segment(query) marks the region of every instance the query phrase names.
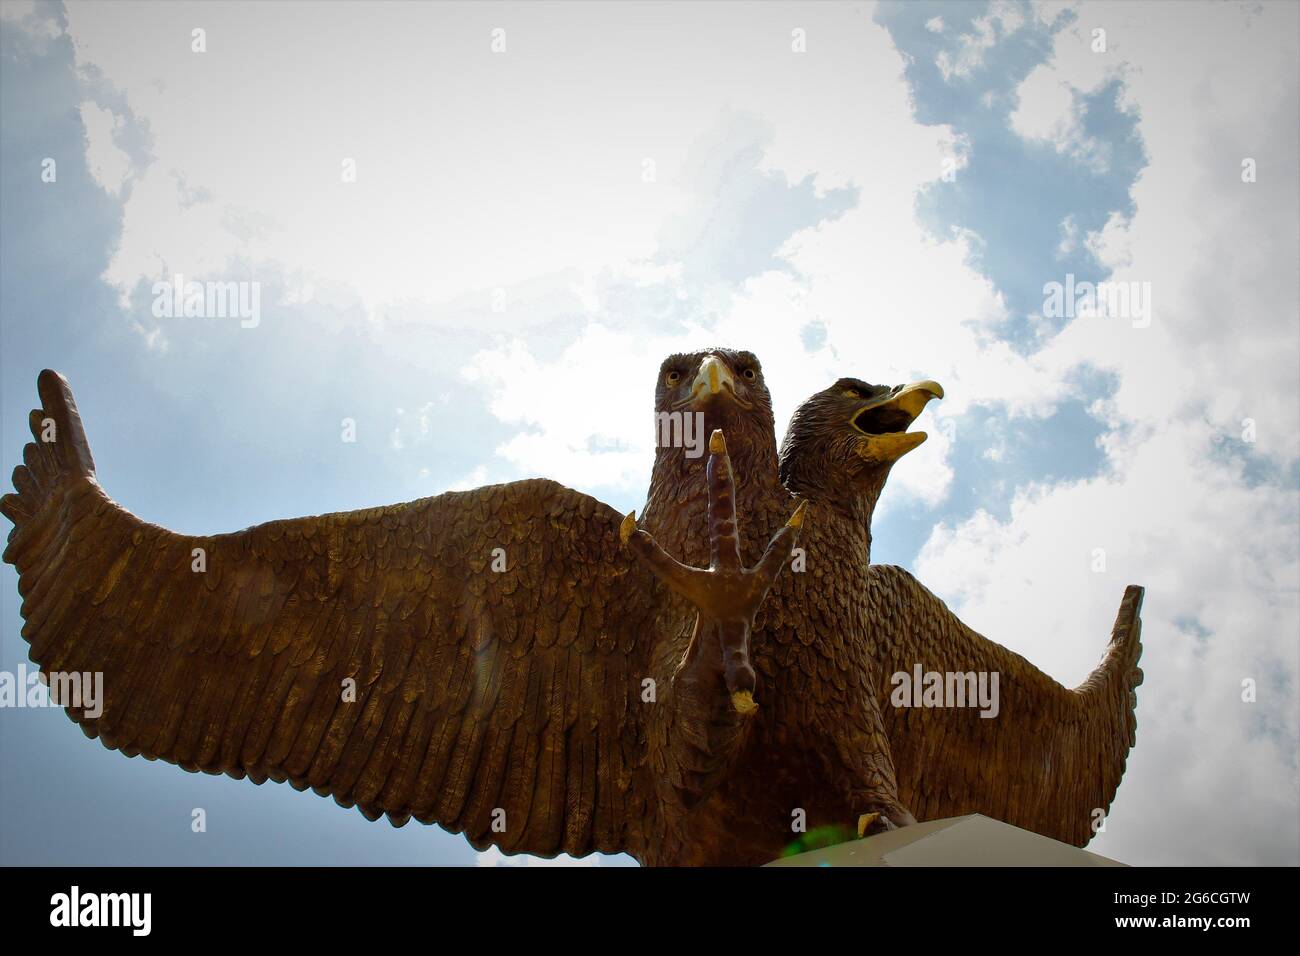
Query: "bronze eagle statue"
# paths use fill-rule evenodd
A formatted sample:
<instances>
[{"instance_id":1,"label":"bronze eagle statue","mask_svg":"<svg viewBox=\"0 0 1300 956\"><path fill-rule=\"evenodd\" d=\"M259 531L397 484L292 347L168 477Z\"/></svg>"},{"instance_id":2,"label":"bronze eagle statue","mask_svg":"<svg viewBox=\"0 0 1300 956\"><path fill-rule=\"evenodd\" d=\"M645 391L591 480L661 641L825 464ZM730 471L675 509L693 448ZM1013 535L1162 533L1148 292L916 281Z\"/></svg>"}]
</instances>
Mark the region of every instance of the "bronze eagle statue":
<instances>
[{"instance_id":1,"label":"bronze eagle statue","mask_svg":"<svg viewBox=\"0 0 1300 956\"><path fill-rule=\"evenodd\" d=\"M938 819L977 812L1081 847L1097 832L1114 797L1136 738L1136 687L1142 683L1140 634L1143 587L1126 588L1103 661L1077 689L1066 689L1022 657L973 631L903 568L870 563L871 516L894 462L925 440L925 433L906 431L922 407L943 392L934 381L889 388L846 377L797 408L780 452L781 478L789 489L814 505L818 521L841 536L831 550L850 559L867 628L861 639L868 643L900 800L920 820ZM971 706L899 706L897 676L917 672L946 676L998 675L997 713L990 718Z\"/></svg>"},{"instance_id":2,"label":"bronze eagle statue","mask_svg":"<svg viewBox=\"0 0 1300 956\"><path fill-rule=\"evenodd\" d=\"M972 632L904 570L870 565L870 515L893 462L925 438L906 428L940 389L933 382L889 390L845 379L800 406L778 457L769 391L752 353L718 349L667 358L656 384L656 415L693 417L697 435L710 435L708 457L661 440L641 521L549 480L531 479L360 511L277 521L222 536L184 536L140 520L102 491L69 384L51 370L40 373L30 442L0 509L14 524L3 559L18 568L25 638L42 673L102 672L105 696L94 714L69 702L71 718L107 747L205 772L291 783L400 826L412 818L465 834L473 846L542 855L626 852L644 864L755 864L770 861L806 831L857 826L859 833L975 810L1083 846L1114 796L1133 737L1141 588L1127 592L1106 658L1080 689L1067 691L1018 656ZM894 707L889 677L919 664L930 670L1000 673L1001 712L991 721L968 709Z\"/></svg>"}]
</instances>

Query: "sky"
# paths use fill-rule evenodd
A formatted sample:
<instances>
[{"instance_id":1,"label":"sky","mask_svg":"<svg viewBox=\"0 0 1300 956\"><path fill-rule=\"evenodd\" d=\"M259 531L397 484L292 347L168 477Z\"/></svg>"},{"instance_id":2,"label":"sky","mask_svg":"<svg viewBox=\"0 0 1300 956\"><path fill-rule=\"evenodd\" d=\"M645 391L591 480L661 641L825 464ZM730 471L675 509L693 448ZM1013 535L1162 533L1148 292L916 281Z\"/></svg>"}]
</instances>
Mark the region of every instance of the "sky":
<instances>
[{"instance_id":1,"label":"sky","mask_svg":"<svg viewBox=\"0 0 1300 956\"><path fill-rule=\"evenodd\" d=\"M1300 5L1286 2L977 3L63 3L0 1L0 447L6 467L19 461L39 368L56 367L72 382L105 490L137 515L184 533L218 533L281 517L346 510L543 474L630 511L644 500L652 453L651 403L657 365L669 353L720 344L757 353L773 394L779 439L797 403L844 375L889 384L935 378L947 396L927 409L928 442L895 468L874 519L874 560L906 566L970 625L1073 687L1099 662L1126 583L1146 586L1137 745L1095 851L1132 864L1300 864L1300 187ZM432 827L375 825L316 796L127 759L91 743L57 710L0 710L0 859L7 863L525 864ZM259 284L257 319L159 317L153 285L176 278ZM0 568L0 669L14 673L26 659L14 569ZM1120 283L1132 297L1111 309L1051 309L1049 289L1088 282ZM207 832L190 831L195 807L207 811Z\"/></svg>"}]
</instances>

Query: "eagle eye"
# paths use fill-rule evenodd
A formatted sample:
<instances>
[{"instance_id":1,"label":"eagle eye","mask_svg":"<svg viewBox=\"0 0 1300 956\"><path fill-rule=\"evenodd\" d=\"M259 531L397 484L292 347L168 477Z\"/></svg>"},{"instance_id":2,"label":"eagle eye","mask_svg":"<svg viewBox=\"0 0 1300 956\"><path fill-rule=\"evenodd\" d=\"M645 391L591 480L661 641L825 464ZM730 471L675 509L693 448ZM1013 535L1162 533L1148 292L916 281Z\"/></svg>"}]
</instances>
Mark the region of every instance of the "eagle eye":
<instances>
[{"instance_id":1,"label":"eagle eye","mask_svg":"<svg viewBox=\"0 0 1300 956\"><path fill-rule=\"evenodd\" d=\"M755 370L752 368L745 368L742 373L746 379L751 381L755 380L757 376Z\"/></svg>"},{"instance_id":2,"label":"eagle eye","mask_svg":"<svg viewBox=\"0 0 1300 956\"><path fill-rule=\"evenodd\" d=\"M667 374L665 378L666 383L670 386L676 385L680 381L681 373L676 370L670 370Z\"/></svg>"},{"instance_id":3,"label":"eagle eye","mask_svg":"<svg viewBox=\"0 0 1300 956\"><path fill-rule=\"evenodd\" d=\"M862 393L857 388L848 388L843 390L842 395L855 399L859 399L863 397Z\"/></svg>"}]
</instances>

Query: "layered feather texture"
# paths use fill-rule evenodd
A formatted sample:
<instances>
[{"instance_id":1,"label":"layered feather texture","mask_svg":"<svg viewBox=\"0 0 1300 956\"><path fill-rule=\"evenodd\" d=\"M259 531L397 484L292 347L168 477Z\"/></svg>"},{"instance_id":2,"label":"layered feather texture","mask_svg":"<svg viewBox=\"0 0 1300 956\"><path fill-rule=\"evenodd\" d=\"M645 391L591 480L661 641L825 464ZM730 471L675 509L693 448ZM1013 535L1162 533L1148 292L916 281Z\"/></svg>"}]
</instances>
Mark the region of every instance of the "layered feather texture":
<instances>
[{"instance_id":1,"label":"layered feather texture","mask_svg":"<svg viewBox=\"0 0 1300 956\"><path fill-rule=\"evenodd\" d=\"M278 521L223 536L187 536L144 522L112 501L100 487L67 382L48 370L38 380L43 409L32 413L33 436L0 509L16 524L3 558L17 567L31 657L46 672L103 672L105 696L99 717L68 709L87 734L128 755L170 761L186 769L291 782L400 825L411 817L466 834L472 844L545 855L640 850L644 809L632 780L645 756L637 691L647 670L655 585L619 547L617 513L590 497L546 480L516 482L362 511Z\"/></svg>"}]
</instances>

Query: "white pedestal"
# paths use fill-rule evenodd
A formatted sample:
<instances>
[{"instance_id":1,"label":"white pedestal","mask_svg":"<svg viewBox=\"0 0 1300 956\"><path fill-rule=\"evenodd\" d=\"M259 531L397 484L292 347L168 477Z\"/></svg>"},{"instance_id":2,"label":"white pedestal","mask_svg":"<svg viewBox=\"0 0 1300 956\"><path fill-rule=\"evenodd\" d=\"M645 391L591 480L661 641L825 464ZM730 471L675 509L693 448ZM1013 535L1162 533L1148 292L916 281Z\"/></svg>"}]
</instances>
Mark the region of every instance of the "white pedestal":
<instances>
[{"instance_id":1,"label":"white pedestal","mask_svg":"<svg viewBox=\"0 0 1300 956\"><path fill-rule=\"evenodd\" d=\"M931 866L1014 866L1055 867L1066 866L1109 867L1126 865L1102 856L978 814L930 821L774 861L767 866L902 867Z\"/></svg>"}]
</instances>

